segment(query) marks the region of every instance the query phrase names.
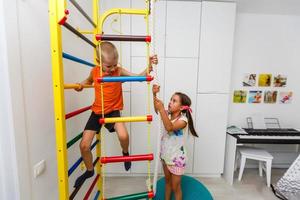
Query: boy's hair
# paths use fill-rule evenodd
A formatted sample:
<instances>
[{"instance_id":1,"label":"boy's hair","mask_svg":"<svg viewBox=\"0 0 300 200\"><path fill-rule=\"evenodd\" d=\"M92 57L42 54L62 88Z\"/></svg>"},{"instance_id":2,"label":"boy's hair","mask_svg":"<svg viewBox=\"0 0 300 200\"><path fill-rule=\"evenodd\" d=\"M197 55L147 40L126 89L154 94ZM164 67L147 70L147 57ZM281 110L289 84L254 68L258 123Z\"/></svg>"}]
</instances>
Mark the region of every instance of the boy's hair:
<instances>
[{"instance_id":1,"label":"boy's hair","mask_svg":"<svg viewBox=\"0 0 300 200\"><path fill-rule=\"evenodd\" d=\"M188 127L190 131L193 136L198 137L198 136L194 127L192 116L190 112L191 111L186 110L182 110L182 112L186 114L188 121ZM182 107L183 106L189 106L190 108L191 104L191 99L185 94L180 92L176 92L175 95L178 95L180 99Z\"/></svg>"},{"instance_id":2,"label":"boy's hair","mask_svg":"<svg viewBox=\"0 0 300 200\"><path fill-rule=\"evenodd\" d=\"M118 63L118 59L119 57L117 49L113 43L104 41L106 42L101 42L100 45L97 46L97 56L99 60L100 56L99 46L101 46L101 58L102 62L113 62L110 64L115 65L119 64Z\"/></svg>"}]
</instances>

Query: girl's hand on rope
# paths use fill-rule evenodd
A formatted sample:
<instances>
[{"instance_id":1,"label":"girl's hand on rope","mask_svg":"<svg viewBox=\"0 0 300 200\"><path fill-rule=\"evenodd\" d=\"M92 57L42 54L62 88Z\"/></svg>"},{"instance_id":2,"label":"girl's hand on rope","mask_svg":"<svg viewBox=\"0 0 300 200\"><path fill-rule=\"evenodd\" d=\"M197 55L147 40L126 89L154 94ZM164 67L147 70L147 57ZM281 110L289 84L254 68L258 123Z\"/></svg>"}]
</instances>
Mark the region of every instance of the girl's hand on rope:
<instances>
[{"instance_id":1,"label":"girl's hand on rope","mask_svg":"<svg viewBox=\"0 0 300 200\"><path fill-rule=\"evenodd\" d=\"M164 111L164 105L162 101L156 97L154 97L154 106L155 110L160 111Z\"/></svg>"},{"instance_id":2,"label":"girl's hand on rope","mask_svg":"<svg viewBox=\"0 0 300 200\"><path fill-rule=\"evenodd\" d=\"M74 88L77 92L79 92L83 90L83 85L81 83L77 83L78 87Z\"/></svg>"},{"instance_id":3,"label":"girl's hand on rope","mask_svg":"<svg viewBox=\"0 0 300 200\"><path fill-rule=\"evenodd\" d=\"M153 95L156 96L156 95L160 90L160 86L156 84L154 84L152 88Z\"/></svg>"}]
</instances>

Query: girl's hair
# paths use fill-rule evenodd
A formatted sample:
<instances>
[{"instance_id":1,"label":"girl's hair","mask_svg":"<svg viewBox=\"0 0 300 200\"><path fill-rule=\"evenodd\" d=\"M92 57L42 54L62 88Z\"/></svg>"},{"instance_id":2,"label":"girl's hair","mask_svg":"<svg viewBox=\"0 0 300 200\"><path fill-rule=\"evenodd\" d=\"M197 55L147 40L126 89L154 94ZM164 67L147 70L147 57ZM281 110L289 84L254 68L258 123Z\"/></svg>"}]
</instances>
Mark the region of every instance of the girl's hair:
<instances>
[{"instance_id":1,"label":"girl's hair","mask_svg":"<svg viewBox=\"0 0 300 200\"><path fill-rule=\"evenodd\" d=\"M194 127L192 116L190 112L191 111L186 110L182 110L182 112L186 114L188 121L188 127L190 131L193 136L198 137L198 136ZM182 107L183 106L189 106L190 108L191 104L191 99L185 94L180 92L176 92L175 95L178 95L180 99Z\"/></svg>"},{"instance_id":2,"label":"girl's hair","mask_svg":"<svg viewBox=\"0 0 300 200\"><path fill-rule=\"evenodd\" d=\"M118 59L119 57L117 49L113 43L109 42L104 41L106 42L101 42L100 45L97 46L97 57L99 58L100 53L99 50L99 46L101 46L101 56L102 62L105 61L106 61L107 57L109 57L113 59L113 63L111 64L116 65L118 64Z\"/></svg>"}]
</instances>

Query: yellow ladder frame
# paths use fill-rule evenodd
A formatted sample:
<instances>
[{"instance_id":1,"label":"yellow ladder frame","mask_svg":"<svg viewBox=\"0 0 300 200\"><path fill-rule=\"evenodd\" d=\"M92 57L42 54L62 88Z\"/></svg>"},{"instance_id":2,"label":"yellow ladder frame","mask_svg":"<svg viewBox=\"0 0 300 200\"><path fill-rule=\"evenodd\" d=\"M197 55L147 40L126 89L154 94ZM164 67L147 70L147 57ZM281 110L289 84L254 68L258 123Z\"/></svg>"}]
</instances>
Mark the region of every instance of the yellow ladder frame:
<instances>
[{"instance_id":1,"label":"yellow ladder frame","mask_svg":"<svg viewBox=\"0 0 300 200\"><path fill-rule=\"evenodd\" d=\"M64 81L62 51L62 39L61 26L58 22L66 16L65 12L66 8L66 0L49 0L49 15L51 47L52 75L53 80L54 102L56 141L56 148L58 172L58 178L59 200L65 200L69 199L68 167L67 156L66 127L65 112ZM99 17L99 10L100 0L93 0L93 20L96 26L93 31L83 31L83 33L89 34L92 32L96 35L98 33L102 33L104 23L108 16L116 14L144 15L146 19L147 35L149 35L149 22L148 18L149 14L149 6L150 0L146 0L147 9L135 9L117 8L111 9L105 12ZM101 158L100 142L96 146L96 153L97 157ZM102 189L102 179L100 176L97 186L99 191ZM97 174L101 174L101 166L99 161L96 166ZM96 62L96 49L94 49L94 59ZM98 133L96 138L100 141L100 136ZM102 191L100 194L99 199L102 199ZM97 43L96 39L94 38L93 42ZM149 49L147 55L149 58ZM149 60L148 65L149 67Z\"/></svg>"}]
</instances>

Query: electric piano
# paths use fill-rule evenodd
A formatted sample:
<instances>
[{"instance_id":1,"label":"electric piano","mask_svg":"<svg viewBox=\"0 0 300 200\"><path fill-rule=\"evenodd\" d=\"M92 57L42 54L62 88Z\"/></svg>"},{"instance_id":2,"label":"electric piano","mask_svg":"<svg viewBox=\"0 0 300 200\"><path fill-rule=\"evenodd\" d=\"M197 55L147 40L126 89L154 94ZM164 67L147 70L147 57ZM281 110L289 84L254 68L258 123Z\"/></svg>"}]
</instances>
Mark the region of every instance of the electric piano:
<instances>
[{"instance_id":1,"label":"electric piano","mask_svg":"<svg viewBox=\"0 0 300 200\"><path fill-rule=\"evenodd\" d=\"M257 144L300 144L300 131L299 131L295 129L284 129L280 128L282 129L243 129L249 134L230 134L237 139L237 144L250 144L248 143Z\"/></svg>"},{"instance_id":2,"label":"electric piano","mask_svg":"<svg viewBox=\"0 0 300 200\"><path fill-rule=\"evenodd\" d=\"M245 144L289 144L293 145L294 144L300 144L300 131L293 129L289 128L265 129L254 129L244 128L245 133L241 134L237 133L232 134L227 132L226 137L226 146L225 155L224 168L223 177L229 184L233 184L234 173L234 169L236 153L236 147Z\"/></svg>"}]
</instances>

